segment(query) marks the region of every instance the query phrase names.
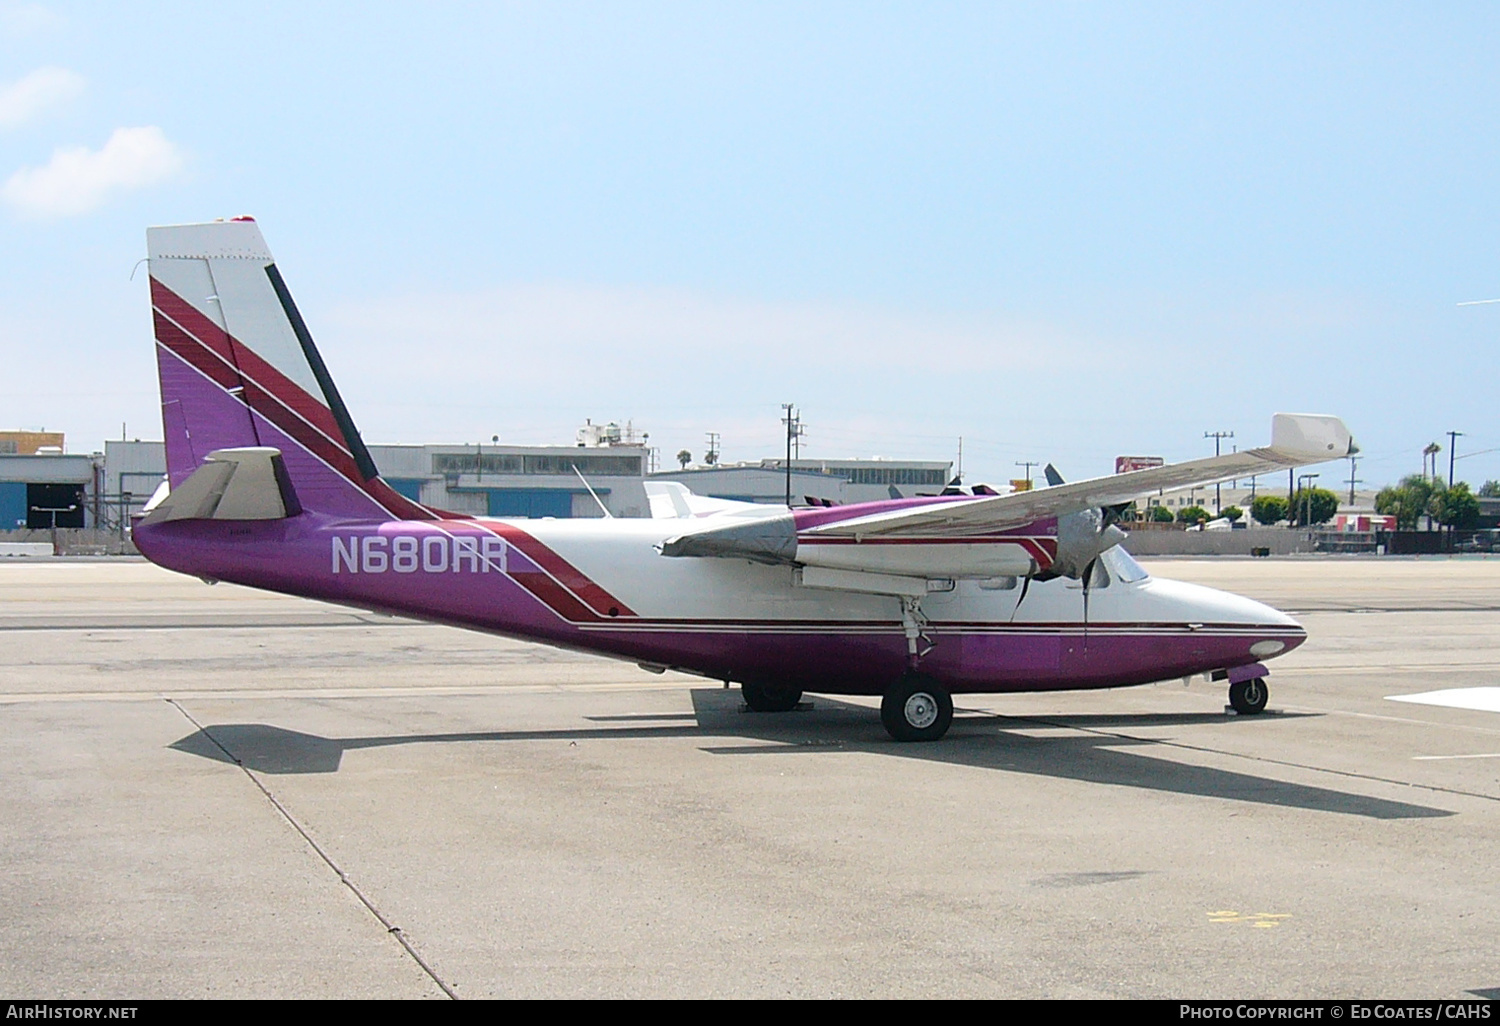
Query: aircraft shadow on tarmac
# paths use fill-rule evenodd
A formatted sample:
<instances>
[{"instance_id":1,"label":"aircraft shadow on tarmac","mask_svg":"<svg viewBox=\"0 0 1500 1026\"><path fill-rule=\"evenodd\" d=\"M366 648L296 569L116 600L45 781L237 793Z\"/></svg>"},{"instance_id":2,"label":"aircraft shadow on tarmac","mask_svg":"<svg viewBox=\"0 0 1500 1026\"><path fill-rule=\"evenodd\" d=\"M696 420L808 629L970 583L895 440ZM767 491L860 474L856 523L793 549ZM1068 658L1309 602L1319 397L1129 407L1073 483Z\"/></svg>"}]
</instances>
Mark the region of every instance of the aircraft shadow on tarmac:
<instances>
[{"instance_id":1,"label":"aircraft shadow on tarmac","mask_svg":"<svg viewBox=\"0 0 1500 1026\"><path fill-rule=\"evenodd\" d=\"M1035 718L959 713L948 736L940 742L902 744L886 740L876 710L818 695L809 708L782 714L744 714L737 691L702 687L691 692L695 712L588 717L601 726L576 729L493 731L331 738L259 723L211 725L173 742L171 749L267 774L336 773L346 751L410 744L696 738L713 743L734 738L757 743L706 744L700 750L717 756L790 755L853 751L1109 785L1383 819L1429 818L1453 815L1447 810L1188 763L1148 753L1173 751L1151 739L1093 730L1215 725L1272 729L1286 715L1241 722L1215 714L1090 714ZM1036 737L1021 732L1042 728L1080 731L1073 735Z\"/></svg>"}]
</instances>

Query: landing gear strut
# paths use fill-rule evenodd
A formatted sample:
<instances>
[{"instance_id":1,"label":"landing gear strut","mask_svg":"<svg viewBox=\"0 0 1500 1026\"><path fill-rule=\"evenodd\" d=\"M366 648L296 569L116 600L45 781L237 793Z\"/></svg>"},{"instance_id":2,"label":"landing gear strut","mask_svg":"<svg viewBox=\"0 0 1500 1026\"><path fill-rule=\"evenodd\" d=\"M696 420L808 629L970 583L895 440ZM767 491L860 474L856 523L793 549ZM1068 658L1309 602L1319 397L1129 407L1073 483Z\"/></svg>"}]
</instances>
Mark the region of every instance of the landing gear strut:
<instances>
[{"instance_id":1,"label":"landing gear strut","mask_svg":"<svg viewBox=\"0 0 1500 1026\"><path fill-rule=\"evenodd\" d=\"M883 724L892 738L898 741L936 741L948 731L953 715L952 699L947 690L931 677L914 671L908 671L886 691L882 701L881 716Z\"/></svg>"},{"instance_id":2,"label":"landing gear strut","mask_svg":"<svg viewBox=\"0 0 1500 1026\"><path fill-rule=\"evenodd\" d=\"M741 683L741 694L744 701L752 712L785 712L795 710L802 697L803 691L794 689L775 688L759 682L746 681Z\"/></svg>"},{"instance_id":3,"label":"landing gear strut","mask_svg":"<svg viewBox=\"0 0 1500 1026\"><path fill-rule=\"evenodd\" d=\"M1248 680L1232 683L1229 688L1229 704L1239 715L1257 715L1265 710L1268 699L1268 688L1264 678L1253 678Z\"/></svg>"}]
</instances>

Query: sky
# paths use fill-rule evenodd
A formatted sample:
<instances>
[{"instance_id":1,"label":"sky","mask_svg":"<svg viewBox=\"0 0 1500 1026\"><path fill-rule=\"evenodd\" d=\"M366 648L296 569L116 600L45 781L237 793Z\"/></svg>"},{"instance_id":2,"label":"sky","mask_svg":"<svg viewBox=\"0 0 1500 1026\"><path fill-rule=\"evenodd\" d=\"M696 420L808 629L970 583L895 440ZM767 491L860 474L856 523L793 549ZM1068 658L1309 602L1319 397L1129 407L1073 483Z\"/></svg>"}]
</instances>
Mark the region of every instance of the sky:
<instances>
[{"instance_id":1,"label":"sky","mask_svg":"<svg viewBox=\"0 0 1500 1026\"><path fill-rule=\"evenodd\" d=\"M1459 430L1456 475L1475 484L1500 476L1500 428L1493 399L1500 304L1459 305L1500 296L1500 8L1492 4L912 3L40 4L0 2L0 428L65 430L70 451L93 451L108 437L161 437L143 256L146 226L255 215L366 441L568 443L583 420L632 422L671 465L680 448L700 457L716 431L726 461L774 456L782 449L781 403L796 403L805 426L804 456L955 459L961 437L966 480L1001 482L1023 474L1016 461L1053 461L1069 480L1109 473L1118 454L1187 459L1213 452L1205 432L1234 431L1226 446L1265 445L1275 411L1340 414L1361 444L1360 487L1377 487L1420 469L1422 447ZM1348 462L1314 469L1347 488Z\"/></svg>"}]
</instances>

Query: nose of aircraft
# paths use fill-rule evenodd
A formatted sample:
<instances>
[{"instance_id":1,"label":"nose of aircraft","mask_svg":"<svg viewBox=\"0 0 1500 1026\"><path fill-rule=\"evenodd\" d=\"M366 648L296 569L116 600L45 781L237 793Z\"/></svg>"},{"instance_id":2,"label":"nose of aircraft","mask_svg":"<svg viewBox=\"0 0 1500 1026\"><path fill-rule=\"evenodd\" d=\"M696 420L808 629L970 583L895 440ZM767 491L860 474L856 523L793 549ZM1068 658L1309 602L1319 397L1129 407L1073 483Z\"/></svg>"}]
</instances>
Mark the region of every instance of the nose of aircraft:
<instances>
[{"instance_id":1,"label":"nose of aircraft","mask_svg":"<svg viewBox=\"0 0 1500 1026\"><path fill-rule=\"evenodd\" d=\"M1293 617L1268 605L1247 597L1194 584L1151 577L1143 586L1154 607L1153 612L1167 621L1202 625L1231 630L1248 642L1248 654L1257 659L1271 658L1296 648L1306 640L1306 631Z\"/></svg>"}]
</instances>

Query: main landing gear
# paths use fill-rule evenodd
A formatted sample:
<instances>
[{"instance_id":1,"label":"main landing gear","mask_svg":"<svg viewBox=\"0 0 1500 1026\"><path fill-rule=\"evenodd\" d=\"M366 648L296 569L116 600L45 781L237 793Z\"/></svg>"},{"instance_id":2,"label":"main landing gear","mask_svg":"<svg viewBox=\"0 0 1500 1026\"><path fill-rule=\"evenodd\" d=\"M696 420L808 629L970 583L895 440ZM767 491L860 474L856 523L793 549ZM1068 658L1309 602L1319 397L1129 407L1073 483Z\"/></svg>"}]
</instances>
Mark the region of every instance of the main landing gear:
<instances>
[{"instance_id":1,"label":"main landing gear","mask_svg":"<svg viewBox=\"0 0 1500 1026\"><path fill-rule=\"evenodd\" d=\"M785 688L777 688L758 682L746 681L741 683L741 696L750 710L756 712L786 712L795 710L803 695L801 690Z\"/></svg>"},{"instance_id":2,"label":"main landing gear","mask_svg":"<svg viewBox=\"0 0 1500 1026\"><path fill-rule=\"evenodd\" d=\"M935 679L913 670L906 673L888 689L882 699L881 716L883 724L892 738L898 741L934 741L940 739L948 730L953 718L953 703L950 695Z\"/></svg>"},{"instance_id":3,"label":"main landing gear","mask_svg":"<svg viewBox=\"0 0 1500 1026\"><path fill-rule=\"evenodd\" d=\"M1264 678L1253 678L1230 684L1228 695L1231 708L1240 715L1257 715L1265 710L1268 699L1268 688Z\"/></svg>"}]
</instances>

